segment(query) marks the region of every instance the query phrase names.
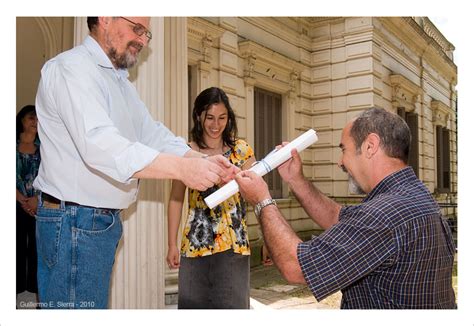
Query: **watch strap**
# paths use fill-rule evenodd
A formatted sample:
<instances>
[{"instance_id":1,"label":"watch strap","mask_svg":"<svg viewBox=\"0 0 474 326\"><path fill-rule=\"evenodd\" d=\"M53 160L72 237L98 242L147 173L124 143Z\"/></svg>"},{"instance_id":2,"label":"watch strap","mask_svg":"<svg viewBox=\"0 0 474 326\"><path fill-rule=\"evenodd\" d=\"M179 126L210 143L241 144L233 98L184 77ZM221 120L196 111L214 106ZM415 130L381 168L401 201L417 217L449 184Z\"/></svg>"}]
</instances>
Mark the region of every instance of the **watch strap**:
<instances>
[{"instance_id":1,"label":"watch strap","mask_svg":"<svg viewBox=\"0 0 474 326\"><path fill-rule=\"evenodd\" d=\"M277 204L275 200L271 198L268 198L261 201L255 205L254 211L257 218L260 218L261 213L262 209L266 207L266 206L273 205L277 206Z\"/></svg>"}]
</instances>

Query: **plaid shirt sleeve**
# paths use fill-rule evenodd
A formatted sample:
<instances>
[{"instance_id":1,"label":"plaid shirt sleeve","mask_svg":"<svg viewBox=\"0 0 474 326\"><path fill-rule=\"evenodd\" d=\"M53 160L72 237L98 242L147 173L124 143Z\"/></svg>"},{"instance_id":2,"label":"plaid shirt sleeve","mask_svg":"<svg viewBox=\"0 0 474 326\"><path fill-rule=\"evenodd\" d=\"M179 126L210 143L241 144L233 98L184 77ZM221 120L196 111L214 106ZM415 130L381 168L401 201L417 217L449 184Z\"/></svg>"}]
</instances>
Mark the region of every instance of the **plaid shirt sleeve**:
<instances>
[{"instance_id":1,"label":"plaid shirt sleeve","mask_svg":"<svg viewBox=\"0 0 474 326\"><path fill-rule=\"evenodd\" d=\"M378 224L372 225L367 222L367 213L362 210L354 210L352 206L341 210L340 222L327 230L320 236L299 244L297 251L298 259L306 281L314 296L319 301L331 294L343 289L383 265L390 265L394 263L395 256L395 241L392 230L387 226ZM348 213L353 216L349 219L344 217Z\"/></svg>"}]
</instances>

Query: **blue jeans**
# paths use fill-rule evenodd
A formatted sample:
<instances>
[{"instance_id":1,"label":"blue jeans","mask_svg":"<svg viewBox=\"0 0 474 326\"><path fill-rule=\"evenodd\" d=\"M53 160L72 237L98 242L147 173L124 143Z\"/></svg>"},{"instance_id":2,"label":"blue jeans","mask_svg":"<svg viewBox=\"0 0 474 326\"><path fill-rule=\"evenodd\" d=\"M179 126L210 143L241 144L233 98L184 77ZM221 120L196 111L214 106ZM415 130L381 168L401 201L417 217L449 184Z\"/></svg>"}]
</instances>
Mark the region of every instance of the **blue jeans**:
<instances>
[{"instance_id":1,"label":"blue jeans","mask_svg":"<svg viewBox=\"0 0 474 326\"><path fill-rule=\"evenodd\" d=\"M43 201L39 195L36 223L36 234L38 257L38 283L39 307L43 309L48 308L59 309L63 308L78 309L107 309L108 301L110 277L114 261L116 249L122 234L122 224L120 218L120 210L104 209L81 206L70 206L61 201L60 205L52 206Z\"/></svg>"}]
</instances>

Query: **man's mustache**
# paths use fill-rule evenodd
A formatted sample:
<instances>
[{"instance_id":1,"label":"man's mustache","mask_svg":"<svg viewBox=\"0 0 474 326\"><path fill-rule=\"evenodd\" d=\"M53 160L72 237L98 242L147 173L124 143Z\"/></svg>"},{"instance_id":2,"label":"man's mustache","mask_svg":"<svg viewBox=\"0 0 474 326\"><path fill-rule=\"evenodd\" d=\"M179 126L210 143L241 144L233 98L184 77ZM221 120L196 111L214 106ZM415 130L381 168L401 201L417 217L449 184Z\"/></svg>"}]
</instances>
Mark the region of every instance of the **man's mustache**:
<instances>
[{"instance_id":1,"label":"man's mustache","mask_svg":"<svg viewBox=\"0 0 474 326\"><path fill-rule=\"evenodd\" d=\"M135 41L130 41L127 46L128 47L133 47L137 49L139 53L142 50L143 46L143 45Z\"/></svg>"},{"instance_id":2,"label":"man's mustache","mask_svg":"<svg viewBox=\"0 0 474 326\"><path fill-rule=\"evenodd\" d=\"M340 166L343 172L348 173L348 172L344 165L342 165Z\"/></svg>"}]
</instances>

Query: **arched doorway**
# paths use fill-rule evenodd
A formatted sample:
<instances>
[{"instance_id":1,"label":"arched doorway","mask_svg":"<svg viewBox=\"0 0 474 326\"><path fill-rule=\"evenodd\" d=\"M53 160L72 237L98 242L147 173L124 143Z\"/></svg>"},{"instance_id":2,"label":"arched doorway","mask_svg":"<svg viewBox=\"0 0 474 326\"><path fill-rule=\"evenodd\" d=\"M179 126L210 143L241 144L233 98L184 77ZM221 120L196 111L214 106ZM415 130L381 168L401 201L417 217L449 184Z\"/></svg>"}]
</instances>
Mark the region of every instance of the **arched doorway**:
<instances>
[{"instance_id":1,"label":"arched doorway","mask_svg":"<svg viewBox=\"0 0 474 326\"><path fill-rule=\"evenodd\" d=\"M71 17L17 17L16 22L16 113L25 105L30 104L34 104L40 75L41 69L45 62L57 54L73 46L73 29L74 19Z\"/></svg>"}]
</instances>

